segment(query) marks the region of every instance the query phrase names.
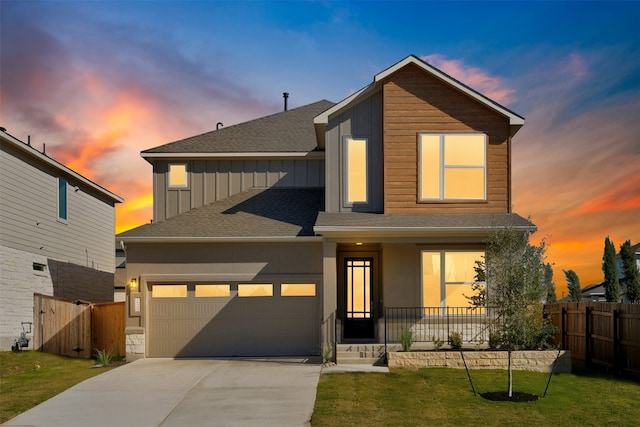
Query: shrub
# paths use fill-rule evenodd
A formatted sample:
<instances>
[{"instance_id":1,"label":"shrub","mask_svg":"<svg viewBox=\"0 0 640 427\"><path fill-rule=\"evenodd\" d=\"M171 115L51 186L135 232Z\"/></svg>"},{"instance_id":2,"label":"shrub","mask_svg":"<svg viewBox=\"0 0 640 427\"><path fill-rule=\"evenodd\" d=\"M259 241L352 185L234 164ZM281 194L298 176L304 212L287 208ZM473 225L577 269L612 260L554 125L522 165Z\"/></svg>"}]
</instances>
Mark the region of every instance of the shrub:
<instances>
[{"instance_id":1,"label":"shrub","mask_svg":"<svg viewBox=\"0 0 640 427\"><path fill-rule=\"evenodd\" d=\"M488 344L490 349L498 349L500 345L500 335L498 332L494 331L490 331L489 334L489 339Z\"/></svg>"},{"instance_id":2,"label":"shrub","mask_svg":"<svg viewBox=\"0 0 640 427\"><path fill-rule=\"evenodd\" d=\"M444 343L441 339L437 338L434 336L433 335L432 340L436 350L440 350Z\"/></svg>"},{"instance_id":3,"label":"shrub","mask_svg":"<svg viewBox=\"0 0 640 427\"><path fill-rule=\"evenodd\" d=\"M403 350L404 351L406 352L410 351L411 347L413 343L413 333L410 329L405 327L406 328L403 328L401 333L400 340Z\"/></svg>"},{"instance_id":4,"label":"shrub","mask_svg":"<svg viewBox=\"0 0 640 427\"><path fill-rule=\"evenodd\" d=\"M100 350L96 349L97 354L96 361L97 365L107 366L110 364L113 358L112 353L106 350Z\"/></svg>"},{"instance_id":5,"label":"shrub","mask_svg":"<svg viewBox=\"0 0 640 427\"><path fill-rule=\"evenodd\" d=\"M452 349L457 350L461 349L462 347L462 335L458 332L451 332L449 336L448 341Z\"/></svg>"}]
</instances>

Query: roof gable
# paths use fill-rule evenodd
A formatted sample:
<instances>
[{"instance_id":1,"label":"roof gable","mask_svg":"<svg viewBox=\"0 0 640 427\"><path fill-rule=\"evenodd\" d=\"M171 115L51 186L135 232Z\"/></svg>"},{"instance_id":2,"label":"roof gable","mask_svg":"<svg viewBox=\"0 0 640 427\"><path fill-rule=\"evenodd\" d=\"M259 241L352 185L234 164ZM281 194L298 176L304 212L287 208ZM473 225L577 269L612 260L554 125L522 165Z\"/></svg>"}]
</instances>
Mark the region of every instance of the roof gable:
<instances>
[{"instance_id":1,"label":"roof gable","mask_svg":"<svg viewBox=\"0 0 640 427\"><path fill-rule=\"evenodd\" d=\"M375 75L373 82L320 114L314 118L314 123L317 125L327 124L330 116L346 108L371 94L381 85L383 80L408 65L412 64L446 84L494 111L507 118L512 129L512 135L524 124L524 118L462 83L450 76L425 62L412 54L392 66Z\"/></svg>"},{"instance_id":2,"label":"roof gable","mask_svg":"<svg viewBox=\"0 0 640 427\"><path fill-rule=\"evenodd\" d=\"M312 119L318 114L335 104L329 101L323 100L308 105L292 109L231 126L222 128L146 150L141 153L143 158L160 157L167 157L178 155L208 154L213 155L240 153L307 153L317 149L317 141Z\"/></svg>"}]
</instances>

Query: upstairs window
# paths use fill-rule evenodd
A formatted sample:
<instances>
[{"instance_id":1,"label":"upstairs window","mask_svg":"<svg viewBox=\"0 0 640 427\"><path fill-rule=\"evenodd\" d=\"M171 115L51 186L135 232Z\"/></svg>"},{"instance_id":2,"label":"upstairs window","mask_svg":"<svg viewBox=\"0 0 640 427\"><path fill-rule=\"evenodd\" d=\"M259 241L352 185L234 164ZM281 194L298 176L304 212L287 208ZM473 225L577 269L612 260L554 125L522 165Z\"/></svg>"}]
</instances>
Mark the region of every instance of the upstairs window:
<instances>
[{"instance_id":1,"label":"upstairs window","mask_svg":"<svg viewBox=\"0 0 640 427\"><path fill-rule=\"evenodd\" d=\"M440 200L486 200L486 135L482 134L419 134L419 197L421 201Z\"/></svg>"},{"instance_id":2,"label":"upstairs window","mask_svg":"<svg viewBox=\"0 0 640 427\"><path fill-rule=\"evenodd\" d=\"M169 164L169 188L184 188L188 187L187 164Z\"/></svg>"},{"instance_id":3,"label":"upstairs window","mask_svg":"<svg viewBox=\"0 0 640 427\"><path fill-rule=\"evenodd\" d=\"M346 183L346 203L349 205L355 203L367 203L367 139L361 139L347 138L345 141L345 163L346 169L345 173Z\"/></svg>"},{"instance_id":4,"label":"upstairs window","mask_svg":"<svg viewBox=\"0 0 640 427\"><path fill-rule=\"evenodd\" d=\"M59 220L64 221L68 220L68 200L67 183L63 178L58 178L57 199L57 216Z\"/></svg>"}]
</instances>

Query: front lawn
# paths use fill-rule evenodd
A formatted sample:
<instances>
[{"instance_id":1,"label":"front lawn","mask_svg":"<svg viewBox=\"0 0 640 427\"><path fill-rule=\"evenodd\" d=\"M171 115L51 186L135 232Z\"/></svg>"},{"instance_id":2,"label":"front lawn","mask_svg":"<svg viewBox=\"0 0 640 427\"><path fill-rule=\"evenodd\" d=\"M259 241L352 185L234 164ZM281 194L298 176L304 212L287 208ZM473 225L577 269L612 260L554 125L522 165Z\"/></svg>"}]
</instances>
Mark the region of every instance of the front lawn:
<instances>
[{"instance_id":1,"label":"front lawn","mask_svg":"<svg viewBox=\"0 0 640 427\"><path fill-rule=\"evenodd\" d=\"M22 351L18 352L0 352L0 424L29 409L84 380L104 372L110 368L93 368L95 361L90 359L79 359L60 356L34 351Z\"/></svg>"},{"instance_id":2,"label":"front lawn","mask_svg":"<svg viewBox=\"0 0 640 427\"><path fill-rule=\"evenodd\" d=\"M634 382L593 374L558 374L553 376L546 397L542 398L549 374L524 371L514 371L514 391L536 394L540 396L539 400L532 402L494 402L483 399L479 394L485 392L507 390L507 372L502 370L475 370L471 373L478 396L474 396L464 369L431 368L414 371L398 369L386 374L378 373L334 373L321 375L312 422L312 426L421 426L454 425L459 426L485 424L493 426L497 425L628 426L637 426L640 418L640 386Z\"/></svg>"}]
</instances>

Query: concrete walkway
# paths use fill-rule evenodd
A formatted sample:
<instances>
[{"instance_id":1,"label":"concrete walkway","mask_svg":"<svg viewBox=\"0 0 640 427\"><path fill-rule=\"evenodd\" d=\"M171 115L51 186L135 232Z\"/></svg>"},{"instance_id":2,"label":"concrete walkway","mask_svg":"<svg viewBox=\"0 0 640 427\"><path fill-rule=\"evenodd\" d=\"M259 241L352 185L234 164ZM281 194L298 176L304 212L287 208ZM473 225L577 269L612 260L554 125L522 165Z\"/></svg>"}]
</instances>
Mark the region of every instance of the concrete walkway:
<instances>
[{"instance_id":1,"label":"concrete walkway","mask_svg":"<svg viewBox=\"0 0 640 427\"><path fill-rule=\"evenodd\" d=\"M269 358L265 359L141 359L87 380L3 424L10 426L127 426L153 426L308 426L313 410L321 366L302 359Z\"/></svg>"}]
</instances>

